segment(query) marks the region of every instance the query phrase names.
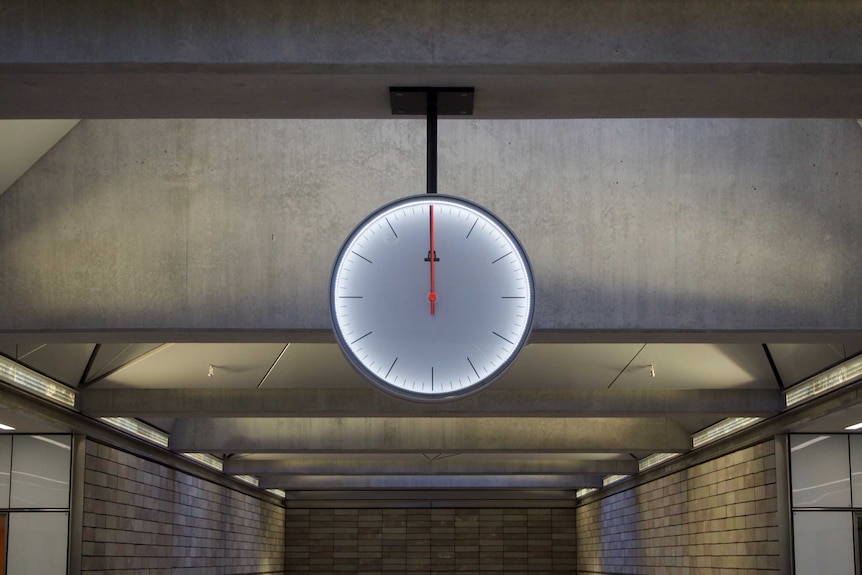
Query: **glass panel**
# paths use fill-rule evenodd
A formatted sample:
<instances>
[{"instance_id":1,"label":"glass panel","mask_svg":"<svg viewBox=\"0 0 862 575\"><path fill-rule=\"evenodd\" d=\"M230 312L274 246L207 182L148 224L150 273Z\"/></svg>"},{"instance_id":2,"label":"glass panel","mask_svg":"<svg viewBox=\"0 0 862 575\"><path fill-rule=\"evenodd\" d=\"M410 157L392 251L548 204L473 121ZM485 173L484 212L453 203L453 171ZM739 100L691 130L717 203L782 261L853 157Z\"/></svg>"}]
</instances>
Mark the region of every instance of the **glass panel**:
<instances>
[{"instance_id":1,"label":"glass panel","mask_svg":"<svg viewBox=\"0 0 862 575\"><path fill-rule=\"evenodd\" d=\"M17 435L13 439L10 508L69 508L69 489L71 458L71 437L64 435L31 436Z\"/></svg>"},{"instance_id":2,"label":"glass panel","mask_svg":"<svg viewBox=\"0 0 862 575\"><path fill-rule=\"evenodd\" d=\"M851 503L849 448L848 435L829 435L799 434L790 436L792 503L794 507L850 507Z\"/></svg>"},{"instance_id":3,"label":"glass panel","mask_svg":"<svg viewBox=\"0 0 862 575\"><path fill-rule=\"evenodd\" d=\"M11 462L12 448L12 436L0 436L0 508L9 508L9 503Z\"/></svg>"},{"instance_id":4,"label":"glass panel","mask_svg":"<svg viewBox=\"0 0 862 575\"><path fill-rule=\"evenodd\" d=\"M6 560L7 520L7 514L0 514L0 575L4 575L5 573Z\"/></svg>"},{"instance_id":5,"label":"glass panel","mask_svg":"<svg viewBox=\"0 0 862 575\"><path fill-rule=\"evenodd\" d=\"M849 436L851 479L852 499L854 507L858 508L862 507L862 434L852 434Z\"/></svg>"},{"instance_id":6,"label":"glass panel","mask_svg":"<svg viewBox=\"0 0 862 575\"><path fill-rule=\"evenodd\" d=\"M795 575L854 574L854 562L853 513L848 511L824 512L800 511L793 514L794 526L794 545L796 569Z\"/></svg>"},{"instance_id":7,"label":"glass panel","mask_svg":"<svg viewBox=\"0 0 862 575\"><path fill-rule=\"evenodd\" d=\"M30 513L9 513L8 554L7 566L9 575L65 575L66 569L68 526L68 512L40 512Z\"/></svg>"},{"instance_id":8,"label":"glass panel","mask_svg":"<svg viewBox=\"0 0 862 575\"><path fill-rule=\"evenodd\" d=\"M856 531L856 562L857 566L856 574L859 575L862 571L862 515L855 513Z\"/></svg>"}]
</instances>

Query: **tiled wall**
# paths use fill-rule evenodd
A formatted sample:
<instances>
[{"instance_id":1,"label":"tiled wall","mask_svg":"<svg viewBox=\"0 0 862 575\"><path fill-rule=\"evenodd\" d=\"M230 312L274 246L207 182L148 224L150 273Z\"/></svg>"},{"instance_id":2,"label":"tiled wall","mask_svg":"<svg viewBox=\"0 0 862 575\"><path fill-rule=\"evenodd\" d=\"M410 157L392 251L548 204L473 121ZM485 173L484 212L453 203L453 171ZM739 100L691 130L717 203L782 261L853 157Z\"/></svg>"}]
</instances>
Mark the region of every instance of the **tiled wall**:
<instances>
[{"instance_id":1,"label":"tiled wall","mask_svg":"<svg viewBox=\"0 0 862 575\"><path fill-rule=\"evenodd\" d=\"M340 573L505 573L571 573L575 564L575 509L426 509L287 509L287 535L286 562L287 572Z\"/></svg>"},{"instance_id":2,"label":"tiled wall","mask_svg":"<svg viewBox=\"0 0 862 575\"><path fill-rule=\"evenodd\" d=\"M580 507L577 511L578 533L577 541L578 573L589 574L738 575L777 574L779 569L779 534L777 520L776 467L774 443L770 441L734 453Z\"/></svg>"},{"instance_id":3,"label":"tiled wall","mask_svg":"<svg viewBox=\"0 0 862 575\"><path fill-rule=\"evenodd\" d=\"M89 440L86 455L82 573L91 574L145 573L149 575L186 574L230 575L246 573L282 573L284 562L285 517L283 508Z\"/></svg>"}]
</instances>

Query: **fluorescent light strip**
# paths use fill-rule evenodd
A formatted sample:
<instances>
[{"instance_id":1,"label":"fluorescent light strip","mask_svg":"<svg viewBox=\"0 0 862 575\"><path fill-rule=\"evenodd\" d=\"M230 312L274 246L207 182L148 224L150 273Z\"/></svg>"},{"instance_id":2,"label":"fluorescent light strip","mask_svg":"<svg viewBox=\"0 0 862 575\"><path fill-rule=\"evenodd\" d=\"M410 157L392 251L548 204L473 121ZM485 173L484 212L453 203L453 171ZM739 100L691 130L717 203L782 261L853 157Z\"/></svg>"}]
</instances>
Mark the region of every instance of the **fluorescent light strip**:
<instances>
[{"instance_id":1,"label":"fluorescent light strip","mask_svg":"<svg viewBox=\"0 0 862 575\"><path fill-rule=\"evenodd\" d=\"M101 421L105 422L130 434L153 443L167 449L169 436L163 432L156 429L135 419L122 417L101 417Z\"/></svg>"},{"instance_id":2,"label":"fluorescent light strip","mask_svg":"<svg viewBox=\"0 0 862 575\"><path fill-rule=\"evenodd\" d=\"M607 486L620 481L629 477L629 475L610 475L603 478L603 487Z\"/></svg>"},{"instance_id":3,"label":"fluorescent light strip","mask_svg":"<svg viewBox=\"0 0 862 575\"><path fill-rule=\"evenodd\" d=\"M259 487L259 482L258 478L253 476L247 475L233 475L234 478L252 485L255 487Z\"/></svg>"},{"instance_id":4,"label":"fluorescent light strip","mask_svg":"<svg viewBox=\"0 0 862 575\"><path fill-rule=\"evenodd\" d=\"M223 471L223 461L217 457L206 453L182 453L183 456L219 471Z\"/></svg>"},{"instance_id":5,"label":"fluorescent light strip","mask_svg":"<svg viewBox=\"0 0 862 575\"><path fill-rule=\"evenodd\" d=\"M287 495L286 496L286 492L280 489L266 489L266 491L279 497L283 499L285 499Z\"/></svg>"},{"instance_id":6,"label":"fluorescent light strip","mask_svg":"<svg viewBox=\"0 0 862 575\"><path fill-rule=\"evenodd\" d=\"M65 406L75 408L77 393L72 389L45 376L29 369L3 356L0 356L0 380Z\"/></svg>"},{"instance_id":7,"label":"fluorescent light strip","mask_svg":"<svg viewBox=\"0 0 862 575\"><path fill-rule=\"evenodd\" d=\"M845 430L849 430L852 431L862 429L862 422L845 427Z\"/></svg>"},{"instance_id":8,"label":"fluorescent light strip","mask_svg":"<svg viewBox=\"0 0 862 575\"><path fill-rule=\"evenodd\" d=\"M639 472L658 465L673 458L677 457L681 453L657 453L646 457L638 461Z\"/></svg>"},{"instance_id":9,"label":"fluorescent light strip","mask_svg":"<svg viewBox=\"0 0 862 575\"><path fill-rule=\"evenodd\" d=\"M763 419L759 417L735 417L733 418L727 418L693 435L692 439L693 447L697 448L706 444L728 436Z\"/></svg>"},{"instance_id":10,"label":"fluorescent light strip","mask_svg":"<svg viewBox=\"0 0 862 575\"><path fill-rule=\"evenodd\" d=\"M862 353L849 360L844 362L801 383L786 392L785 399L787 407L800 403L827 391L854 381L862 376Z\"/></svg>"},{"instance_id":11,"label":"fluorescent light strip","mask_svg":"<svg viewBox=\"0 0 862 575\"><path fill-rule=\"evenodd\" d=\"M14 431L15 429L14 427L1 423L0 424L0 430L7 431Z\"/></svg>"},{"instance_id":12,"label":"fluorescent light strip","mask_svg":"<svg viewBox=\"0 0 862 575\"><path fill-rule=\"evenodd\" d=\"M595 488L583 488L576 491L576 498L581 498L587 495L596 491L598 490Z\"/></svg>"}]
</instances>

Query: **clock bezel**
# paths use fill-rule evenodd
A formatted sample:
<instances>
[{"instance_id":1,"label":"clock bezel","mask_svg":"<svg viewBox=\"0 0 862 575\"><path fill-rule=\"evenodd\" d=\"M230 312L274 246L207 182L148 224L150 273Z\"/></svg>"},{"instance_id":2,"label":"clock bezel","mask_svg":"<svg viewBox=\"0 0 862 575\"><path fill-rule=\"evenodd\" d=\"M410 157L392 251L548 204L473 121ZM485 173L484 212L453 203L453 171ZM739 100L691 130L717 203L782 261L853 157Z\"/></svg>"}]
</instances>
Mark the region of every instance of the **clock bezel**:
<instances>
[{"instance_id":1,"label":"clock bezel","mask_svg":"<svg viewBox=\"0 0 862 575\"><path fill-rule=\"evenodd\" d=\"M417 194L396 199L381 206L371 212L360 221L347 236L338 251L331 273L329 299L332 328L341 352L355 370L367 381L382 391L398 398L420 403L438 403L452 401L471 396L483 390L506 373L527 343L531 333L534 318L536 294L531 263L519 238L505 222L488 209L481 205L461 197L443 194ZM359 360L346 340L339 325L336 312L336 278L351 245L360 232L371 222L378 219L380 215L404 204L419 200L432 202L437 199L461 204L467 208L477 211L503 231L523 262L525 270L525 277L529 287L526 326L508 358L489 375L470 385L460 389L443 393L427 393L411 391L386 381L373 372Z\"/></svg>"}]
</instances>

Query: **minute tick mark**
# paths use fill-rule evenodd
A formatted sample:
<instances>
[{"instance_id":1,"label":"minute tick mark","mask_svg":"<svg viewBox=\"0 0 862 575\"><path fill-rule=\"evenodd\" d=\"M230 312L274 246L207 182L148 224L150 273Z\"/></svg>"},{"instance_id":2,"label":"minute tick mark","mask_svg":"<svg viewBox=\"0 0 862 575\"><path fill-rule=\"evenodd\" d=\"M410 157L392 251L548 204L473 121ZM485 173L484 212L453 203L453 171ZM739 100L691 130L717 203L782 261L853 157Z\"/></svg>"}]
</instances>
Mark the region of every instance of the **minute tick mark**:
<instances>
[{"instance_id":1,"label":"minute tick mark","mask_svg":"<svg viewBox=\"0 0 862 575\"><path fill-rule=\"evenodd\" d=\"M474 222L469 231L465 239L468 239L472 233L475 227L479 220L478 217Z\"/></svg>"}]
</instances>

